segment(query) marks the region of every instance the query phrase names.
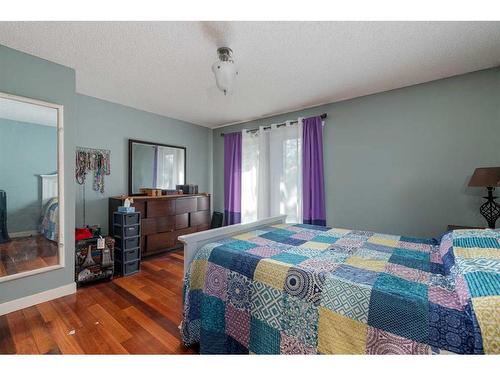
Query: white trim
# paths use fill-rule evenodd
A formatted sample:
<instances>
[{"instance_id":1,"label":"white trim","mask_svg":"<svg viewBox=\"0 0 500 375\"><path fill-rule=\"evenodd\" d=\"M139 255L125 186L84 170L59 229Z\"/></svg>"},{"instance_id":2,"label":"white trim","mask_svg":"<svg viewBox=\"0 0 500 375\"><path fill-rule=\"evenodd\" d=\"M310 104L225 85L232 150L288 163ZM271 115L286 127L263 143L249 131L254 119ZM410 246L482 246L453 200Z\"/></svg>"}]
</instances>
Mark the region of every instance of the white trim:
<instances>
[{"instance_id":1,"label":"white trim","mask_svg":"<svg viewBox=\"0 0 500 375\"><path fill-rule=\"evenodd\" d=\"M233 236L239 234L258 229L258 228L275 224L280 224L285 223L286 215L278 216L267 218L244 224L237 224L214 229L181 236L177 239L184 244L184 275L188 272L190 264L199 249L203 246L209 243L214 242L225 237Z\"/></svg>"},{"instance_id":2,"label":"white trim","mask_svg":"<svg viewBox=\"0 0 500 375\"><path fill-rule=\"evenodd\" d=\"M32 230L28 231L23 231L11 233L9 233L9 237L12 238L17 238L35 236L39 234L41 234L36 230Z\"/></svg>"},{"instance_id":3,"label":"white trim","mask_svg":"<svg viewBox=\"0 0 500 375\"><path fill-rule=\"evenodd\" d=\"M63 105L56 104L35 99L9 94L4 92L0 92L0 98L15 100L22 102L56 109L58 121L57 125L58 141L57 157L58 171L59 212L59 239L58 243L59 253L59 261L58 265L51 266L7 276L0 277L0 283L11 280L58 269L65 267L65 242L64 238L65 218L64 212L65 208L64 181L64 116Z\"/></svg>"},{"instance_id":4,"label":"white trim","mask_svg":"<svg viewBox=\"0 0 500 375\"><path fill-rule=\"evenodd\" d=\"M68 295L76 293L76 283L72 281L72 283L56 288L38 293L0 304L0 316L3 315L38 304L45 302Z\"/></svg>"}]
</instances>

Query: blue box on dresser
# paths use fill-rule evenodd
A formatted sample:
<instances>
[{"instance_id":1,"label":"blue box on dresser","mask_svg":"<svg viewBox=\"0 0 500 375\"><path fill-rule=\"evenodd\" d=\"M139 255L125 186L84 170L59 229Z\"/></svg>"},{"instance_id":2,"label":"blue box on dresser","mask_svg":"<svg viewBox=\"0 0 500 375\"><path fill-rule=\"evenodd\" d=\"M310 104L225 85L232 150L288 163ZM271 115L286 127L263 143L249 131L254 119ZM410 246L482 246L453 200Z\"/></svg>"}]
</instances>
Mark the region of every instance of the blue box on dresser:
<instances>
[{"instance_id":1,"label":"blue box on dresser","mask_svg":"<svg viewBox=\"0 0 500 375\"><path fill-rule=\"evenodd\" d=\"M113 212L113 232L115 240L115 249L114 253L115 257L115 271L123 276L125 276L136 273L140 270L140 261L141 257L140 244L141 226L140 213L138 212L131 213L125 212Z\"/></svg>"}]
</instances>

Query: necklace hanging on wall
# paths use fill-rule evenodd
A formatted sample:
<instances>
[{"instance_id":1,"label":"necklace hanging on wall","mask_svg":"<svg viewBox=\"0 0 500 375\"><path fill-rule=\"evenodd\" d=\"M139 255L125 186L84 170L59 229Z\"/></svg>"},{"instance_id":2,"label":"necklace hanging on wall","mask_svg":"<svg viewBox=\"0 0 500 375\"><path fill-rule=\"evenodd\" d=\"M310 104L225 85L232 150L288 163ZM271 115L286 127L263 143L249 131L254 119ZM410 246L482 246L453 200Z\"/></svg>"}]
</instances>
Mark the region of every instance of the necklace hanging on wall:
<instances>
[{"instance_id":1,"label":"necklace hanging on wall","mask_svg":"<svg viewBox=\"0 0 500 375\"><path fill-rule=\"evenodd\" d=\"M77 147L76 152L76 164L75 175L77 183L81 185L85 183L86 176L89 171L94 171L93 182L93 190L104 193L104 176L110 175L110 150Z\"/></svg>"}]
</instances>

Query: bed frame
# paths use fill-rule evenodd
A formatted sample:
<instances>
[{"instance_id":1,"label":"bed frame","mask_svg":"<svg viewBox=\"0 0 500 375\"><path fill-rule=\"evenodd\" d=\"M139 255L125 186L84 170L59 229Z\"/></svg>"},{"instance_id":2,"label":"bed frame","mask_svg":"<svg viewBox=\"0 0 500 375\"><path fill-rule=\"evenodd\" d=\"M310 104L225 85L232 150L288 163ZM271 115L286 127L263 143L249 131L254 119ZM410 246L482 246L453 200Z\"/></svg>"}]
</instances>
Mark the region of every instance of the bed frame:
<instances>
[{"instance_id":1,"label":"bed frame","mask_svg":"<svg viewBox=\"0 0 500 375\"><path fill-rule=\"evenodd\" d=\"M221 239L261 228L266 226L285 223L286 215L282 215L254 221L250 223L232 225L223 227L200 232L177 237L184 245L184 275L188 272L190 264L199 249L200 249L205 245L212 242L216 242Z\"/></svg>"}]
</instances>

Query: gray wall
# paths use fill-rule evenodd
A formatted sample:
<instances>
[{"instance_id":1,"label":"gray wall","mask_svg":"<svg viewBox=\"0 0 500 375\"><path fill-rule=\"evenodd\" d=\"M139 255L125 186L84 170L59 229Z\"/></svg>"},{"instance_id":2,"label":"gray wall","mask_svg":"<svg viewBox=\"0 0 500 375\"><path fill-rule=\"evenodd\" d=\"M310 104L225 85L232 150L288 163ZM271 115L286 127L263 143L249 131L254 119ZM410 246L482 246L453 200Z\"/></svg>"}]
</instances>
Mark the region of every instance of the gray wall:
<instances>
[{"instance_id":1,"label":"gray wall","mask_svg":"<svg viewBox=\"0 0 500 375\"><path fill-rule=\"evenodd\" d=\"M155 154L154 146L145 144L133 143L133 161L132 192L139 192L142 187L155 187L153 184L153 177L154 175L153 170Z\"/></svg>"},{"instance_id":2,"label":"gray wall","mask_svg":"<svg viewBox=\"0 0 500 375\"><path fill-rule=\"evenodd\" d=\"M83 223L83 186L76 184L76 222L78 226L85 224L98 224L103 228L103 232L107 234L108 220L108 197L115 196L128 193L128 138L186 147L186 162L187 170L186 183L198 184L201 192L211 192L209 169L212 160L209 145L211 130L207 128L123 106L91 97L77 94L77 146L111 149L111 176L105 176L105 193L96 192L92 190L92 173L88 174L85 186L86 214L86 223Z\"/></svg>"},{"instance_id":3,"label":"gray wall","mask_svg":"<svg viewBox=\"0 0 500 375\"><path fill-rule=\"evenodd\" d=\"M65 267L57 270L0 283L0 303L23 297L71 283L74 279L74 220L75 216L74 205L75 200L74 181L74 146L76 125L75 116L75 75L74 70L0 45L0 91L64 105L64 146L66 151L64 156L65 168L64 184L65 194L65 237L66 241L65 252Z\"/></svg>"},{"instance_id":4,"label":"gray wall","mask_svg":"<svg viewBox=\"0 0 500 375\"><path fill-rule=\"evenodd\" d=\"M0 189L5 190L7 194L7 214L8 230L10 234L26 231L37 231L40 221L42 208L41 195L41 182L38 174L51 174L57 171L57 131L56 127L16 121L5 119L0 119Z\"/></svg>"},{"instance_id":5,"label":"gray wall","mask_svg":"<svg viewBox=\"0 0 500 375\"><path fill-rule=\"evenodd\" d=\"M327 112L328 116L324 130L324 151L327 221L329 226L371 230L388 233L421 236L437 236L446 230L446 224L487 225L478 211L484 189L466 187L468 180L476 166L500 166L500 68L495 68L318 107L242 124L216 129L213 133L213 165L214 209L223 211L223 139L219 133L239 130Z\"/></svg>"}]
</instances>

